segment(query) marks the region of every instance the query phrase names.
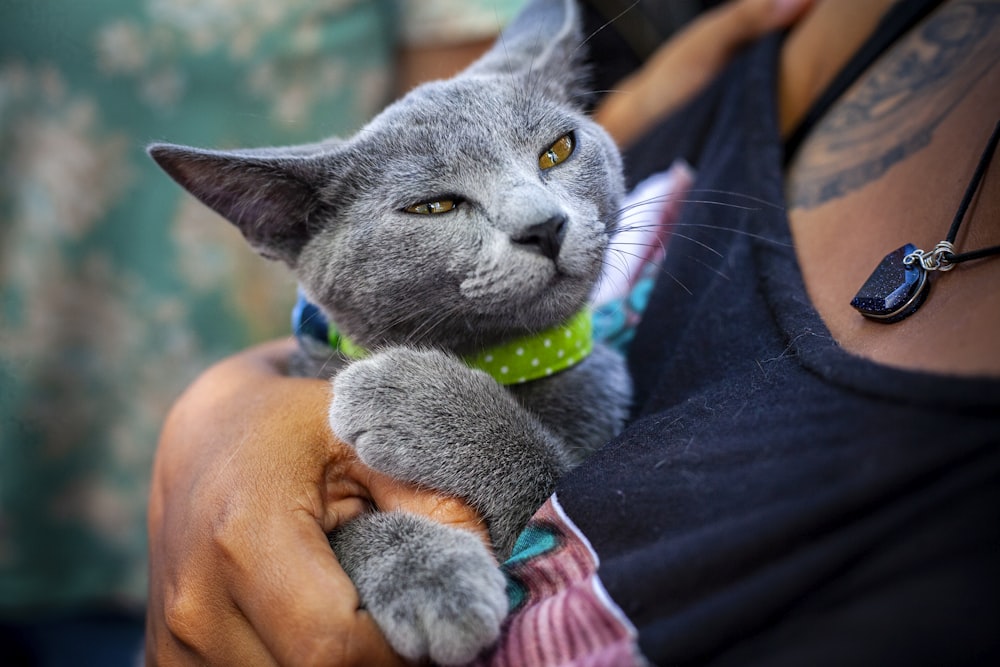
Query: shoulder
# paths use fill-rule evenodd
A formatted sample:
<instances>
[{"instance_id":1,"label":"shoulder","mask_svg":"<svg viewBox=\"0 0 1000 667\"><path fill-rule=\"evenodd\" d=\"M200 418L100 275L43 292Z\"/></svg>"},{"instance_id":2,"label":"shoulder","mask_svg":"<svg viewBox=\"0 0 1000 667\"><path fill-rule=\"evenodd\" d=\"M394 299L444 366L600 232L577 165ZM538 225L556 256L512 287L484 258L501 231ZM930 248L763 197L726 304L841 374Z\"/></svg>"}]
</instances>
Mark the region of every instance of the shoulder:
<instances>
[{"instance_id":1,"label":"shoulder","mask_svg":"<svg viewBox=\"0 0 1000 667\"><path fill-rule=\"evenodd\" d=\"M931 295L919 313L902 322L888 326L864 320L847 305L883 256L908 242L928 250L945 237L1000 110L1000 3L993 0L950 0L938 8L883 53L830 108L803 143L789 166L786 185L792 230L803 275L811 300L836 340L850 352L889 365L943 373L1000 375L1000 356L995 345L1000 333L1000 258L964 264L945 275L933 276ZM992 223L1000 214L1000 167L995 156L958 236L958 251L972 250L1000 243L1000 227Z\"/></svg>"}]
</instances>

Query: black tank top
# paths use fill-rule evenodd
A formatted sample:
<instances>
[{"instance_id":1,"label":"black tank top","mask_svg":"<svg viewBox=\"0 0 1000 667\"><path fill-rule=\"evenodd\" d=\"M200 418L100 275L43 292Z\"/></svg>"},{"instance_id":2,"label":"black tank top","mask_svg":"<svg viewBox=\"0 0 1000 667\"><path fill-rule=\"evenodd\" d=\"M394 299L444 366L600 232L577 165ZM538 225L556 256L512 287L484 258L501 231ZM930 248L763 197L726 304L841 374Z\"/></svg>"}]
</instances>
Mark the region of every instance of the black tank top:
<instances>
[{"instance_id":1,"label":"black tank top","mask_svg":"<svg viewBox=\"0 0 1000 667\"><path fill-rule=\"evenodd\" d=\"M625 432L563 480L557 494L564 510L589 539L600 559L599 575L609 593L639 631L640 649L656 664L809 665L1000 663L1000 382L902 371L850 355L838 346L809 301L792 244L783 198L785 148L778 129L776 94L780 35L751 47L694 103L660 127L625 158L633 182L685 155L699 173L694 188L738 207L690 206L684 212L647 311L628 355L636 386L635 418ZM849 81L906 28L899 28L891 40L850 66ZM818 118L835 94L810 115Z\"/></svg>"}]
</instances>

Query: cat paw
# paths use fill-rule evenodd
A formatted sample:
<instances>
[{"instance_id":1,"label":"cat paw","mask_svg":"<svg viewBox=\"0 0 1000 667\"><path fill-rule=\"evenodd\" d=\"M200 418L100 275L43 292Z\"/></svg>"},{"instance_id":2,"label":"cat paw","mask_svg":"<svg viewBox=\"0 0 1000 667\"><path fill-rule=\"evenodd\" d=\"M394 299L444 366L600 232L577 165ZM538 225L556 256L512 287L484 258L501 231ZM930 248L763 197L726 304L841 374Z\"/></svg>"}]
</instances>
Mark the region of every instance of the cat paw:
<instances>
[{"instance_id":1,"label":"cat paw","mask_svg":"<svg viewBox=\"0 0 1000 667\"><path fill-rule=\"evenodd\" d=\"M513 400L486 374L472 370L450 355L439 351L392 348L351 364L334 377L334 397L328 415L333 433L353 447L366 465L405 480L428 483L440 477L443 470L454 465L454 458L475 443L482 446L490 442L482 438L490 433L502 433L511 407L503 408Z\"/></svg>"},{"instance_id":2,"label":"cat paw","mask_svg":"<svg viewBox=\"0 0 1000 667\"><path fill-rule=\"evenodd\" d=\"M399 512L364 515L331 536L331 543L358 589L363 604L379 626L387 640L399 654L414 662L429 657L435 664L456 665L468 663L497 640L502 623L508 612L505 579L492 557L479 539L466 531L434 523L424 518Z\"/></svg>"}]
</instances>

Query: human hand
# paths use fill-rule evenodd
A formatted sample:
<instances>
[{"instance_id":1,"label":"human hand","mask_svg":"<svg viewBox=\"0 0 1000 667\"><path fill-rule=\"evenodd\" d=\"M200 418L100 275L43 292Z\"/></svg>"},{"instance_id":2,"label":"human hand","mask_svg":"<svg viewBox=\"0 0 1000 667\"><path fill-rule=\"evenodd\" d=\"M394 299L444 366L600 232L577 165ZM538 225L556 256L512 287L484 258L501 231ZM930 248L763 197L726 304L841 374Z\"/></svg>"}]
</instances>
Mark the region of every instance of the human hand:
<instances>
[{"instance_id":1,"label":"human hand","mask_svg":"<svg viewBox=\"0 0 1000 667\"><path fill-rule=\"evenodd\" d=\"M331 436L326 420L331 387L324 381L283 376L283 361L293 349L289 343L260 346L224 361L204 373L176 403L165 424L155 462L149 512L150 576L146 647L146 664L361 665L404 664L387 645L374 621L360 606L355 588L334 557L325 534L374 505L383 509L405 509L472 530L489 539L477 516L461 502L396 482L361 465L351 449Z\"/></svg>"},{"instance_id":2,"label":"human hand","mask_svg":"<svg viewBox=\"0 0 1000 667\"><path fill-rule=\"evenodd\" d=\"M629 146L659 119L678 109L719 73L739 48L773 30L789 26L805 14L814 0L733 0L702 14L660 47L642 68L618 84L614 91L605 96L594 115L622 148Z\"/></svg>"}]
</instances>

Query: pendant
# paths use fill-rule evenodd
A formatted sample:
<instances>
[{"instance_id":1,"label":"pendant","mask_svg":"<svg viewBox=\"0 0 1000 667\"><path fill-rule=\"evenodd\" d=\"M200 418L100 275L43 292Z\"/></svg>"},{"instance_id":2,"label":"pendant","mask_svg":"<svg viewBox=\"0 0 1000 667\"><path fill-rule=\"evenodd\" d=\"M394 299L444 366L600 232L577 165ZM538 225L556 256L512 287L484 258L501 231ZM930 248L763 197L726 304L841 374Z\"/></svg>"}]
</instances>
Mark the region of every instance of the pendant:
<instances>
[{"instance_id":1,"label":"pendant","mask_svg":"<svg viewBox=\"0 0 1000 667\"><path fill-rule=\"evenodd\" d=\"M849 304L867 318L883 323L893 323L901 321L918 310L926 298L929 286L926 270L919 261L905 264L904 259L916 251L914 244L907 244L888 255L884 258Z\"/></svg>"}]
</instances>

